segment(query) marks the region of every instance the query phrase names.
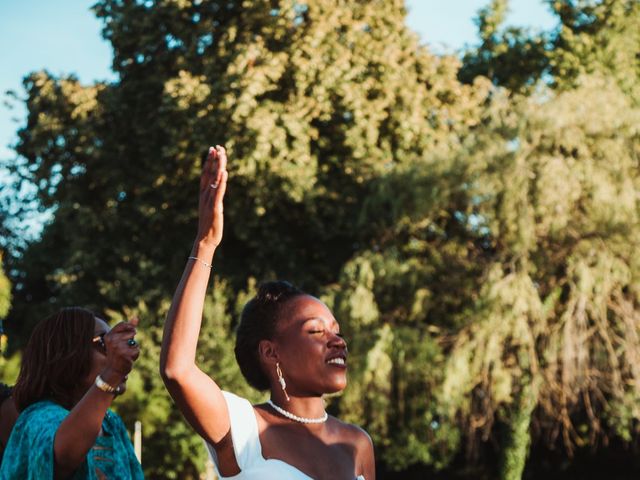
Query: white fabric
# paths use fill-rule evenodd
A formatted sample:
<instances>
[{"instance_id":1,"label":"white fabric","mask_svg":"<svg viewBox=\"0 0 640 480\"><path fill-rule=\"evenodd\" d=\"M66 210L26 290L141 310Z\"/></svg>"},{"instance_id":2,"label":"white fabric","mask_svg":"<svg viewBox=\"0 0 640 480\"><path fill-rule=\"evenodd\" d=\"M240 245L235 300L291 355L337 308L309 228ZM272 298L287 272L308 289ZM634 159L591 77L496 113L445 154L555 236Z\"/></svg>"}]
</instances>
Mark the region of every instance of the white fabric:
<instances>
[{"instance_id":1,"label":"white fabric","mask_svg":"<svg viewBox=\"0 0 640 480\"><path fill-rule=\"evenodd\" d=\"M257 421L253 407L249 401L230 392L222 392L227 403L230 418L232 442L237 462L241 472L233 477L223 477L219 472L216 453L214 447L206 441L207 448L211 456L220 479L249 480L314 480L293 466L281 460L275 459L265 459L262 455ZM363 475L354 480L365 480Z\"/></svg>"}]
</instances>

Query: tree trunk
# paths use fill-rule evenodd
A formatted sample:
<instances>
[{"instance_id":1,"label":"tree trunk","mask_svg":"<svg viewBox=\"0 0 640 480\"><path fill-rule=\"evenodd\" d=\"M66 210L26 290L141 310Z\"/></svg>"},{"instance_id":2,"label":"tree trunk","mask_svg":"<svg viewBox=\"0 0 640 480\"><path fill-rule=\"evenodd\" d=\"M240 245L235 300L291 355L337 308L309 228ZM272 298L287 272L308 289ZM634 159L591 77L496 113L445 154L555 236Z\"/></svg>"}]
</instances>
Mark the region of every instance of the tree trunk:
<instances>
[{"instance_id":1,"label":"tree trunk","mask_svg":"<svg viewBox=\"0 0 640 480\"><path fill-rule=\"evenodd\" d=\"M512 414L508 425L500 460L500 480L521 480L529 450L530 442L530 435L529 430L532 414L537 402L538 382L533 380L524 385L516 402L514 402L514 410Z\"/></svg>"}]
</instances>

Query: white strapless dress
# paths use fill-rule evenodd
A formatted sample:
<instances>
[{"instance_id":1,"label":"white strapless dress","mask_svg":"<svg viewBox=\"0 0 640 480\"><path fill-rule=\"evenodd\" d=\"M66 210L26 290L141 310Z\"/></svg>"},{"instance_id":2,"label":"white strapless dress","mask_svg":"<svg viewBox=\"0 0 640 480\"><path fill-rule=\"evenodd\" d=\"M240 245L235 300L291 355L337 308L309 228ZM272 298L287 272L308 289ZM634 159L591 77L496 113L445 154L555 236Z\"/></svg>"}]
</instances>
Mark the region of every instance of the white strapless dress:
<instances>
[{"instance_id":1,"label":"white strapless dress","mask_svg":"<svg viewBox=\"0 0 640 480\"><path fill-rule=\"evenodd\" d=\"M222 392L227 403L230 419L232 440L237 462L241 472L231 477L224 477L219 474L216 452L212 445L206 442L207 448L211 456L220 479L247 480L313 480L312 478L293 466L281 460L275 459L265 459L262 454L257 421L253 407L249 401L230 392ZM365 480L364 476L360 475L354 480Z\"/></svg>"}]
</instances>

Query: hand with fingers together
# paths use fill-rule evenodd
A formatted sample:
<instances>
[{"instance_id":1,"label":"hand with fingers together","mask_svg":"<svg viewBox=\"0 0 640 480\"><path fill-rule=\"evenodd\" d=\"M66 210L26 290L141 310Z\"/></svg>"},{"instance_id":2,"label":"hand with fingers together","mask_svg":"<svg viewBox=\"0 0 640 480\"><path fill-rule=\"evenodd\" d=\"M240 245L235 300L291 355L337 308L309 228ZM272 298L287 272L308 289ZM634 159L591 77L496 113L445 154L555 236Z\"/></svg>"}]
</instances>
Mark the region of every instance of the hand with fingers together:
<instances>
[{"instance_id":1,"label":"hand with fingers together","mask_svg":"<svg viewBox=\"0 0 640 480\"><path fill-rule=\"evenodd\" d=\"M226 188L228 174L226 169L227 159L225 148L217 144L216 148L210 147L203 169L200 182L199 213L199 220L197 241L206 246L215 248L220 244L223 232L223 200Z\"/></svg>"}]
</instances>

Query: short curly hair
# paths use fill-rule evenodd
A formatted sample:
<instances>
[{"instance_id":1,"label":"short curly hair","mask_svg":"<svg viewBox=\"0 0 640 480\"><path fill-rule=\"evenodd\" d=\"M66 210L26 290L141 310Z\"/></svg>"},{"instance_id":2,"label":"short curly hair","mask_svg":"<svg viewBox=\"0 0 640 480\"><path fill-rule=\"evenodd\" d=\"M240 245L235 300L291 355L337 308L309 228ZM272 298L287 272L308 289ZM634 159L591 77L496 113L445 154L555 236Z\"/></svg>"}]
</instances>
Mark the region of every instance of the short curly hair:
<instances>
[{"instance_id":1,"label":"short curly hair","mask_svg":"<svg viewBox=\"0 0 640 480\"><path fill-rule=\"evenodd\" d=\"M259 357L258 348L260 341L273 339L282 308L290 299L307 294L287 281L273 281L261 284L256 295L247 303L243 309L237 330L235 350L236 359L243 375L249 384L258 390L263 391L269 389L270 385L268 377L263 370Z\"/></svg>"}]
</instances>

